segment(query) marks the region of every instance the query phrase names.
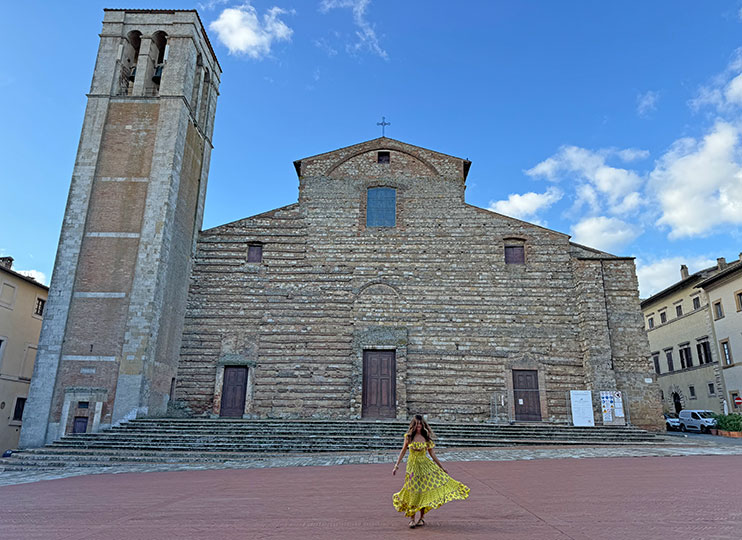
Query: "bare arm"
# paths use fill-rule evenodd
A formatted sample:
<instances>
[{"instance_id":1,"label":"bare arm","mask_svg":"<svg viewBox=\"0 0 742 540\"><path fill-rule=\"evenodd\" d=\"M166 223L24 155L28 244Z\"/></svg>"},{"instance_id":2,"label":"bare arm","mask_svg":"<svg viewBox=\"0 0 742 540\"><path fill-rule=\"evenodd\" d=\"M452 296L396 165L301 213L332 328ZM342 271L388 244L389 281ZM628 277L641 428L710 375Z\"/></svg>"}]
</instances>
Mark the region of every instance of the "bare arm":
<instances>
[{"instance_id":1,"label":"bare arm","mask_svg":"<svg viewBox=\"0 0 742 540\"><path fill-rule=\"evenodd\" d=\"M434 462L447 474L448 474L446 470L436 456L434 451L433 448L428 448L428 452Z\"/></svg>"},{"instance_id":2,"label":"bare arm","mask_svg":"<svg viewBox=\"0 0 742 540\"><path fill-rule=\"evenodd\" d=\"M407 450L408 446L408 440L406 436L405 438L403 447L401 450L393 469L393 475L396 474L397 469L399 468L399 464L401 461Z\"/></svg>"}]
</instances>

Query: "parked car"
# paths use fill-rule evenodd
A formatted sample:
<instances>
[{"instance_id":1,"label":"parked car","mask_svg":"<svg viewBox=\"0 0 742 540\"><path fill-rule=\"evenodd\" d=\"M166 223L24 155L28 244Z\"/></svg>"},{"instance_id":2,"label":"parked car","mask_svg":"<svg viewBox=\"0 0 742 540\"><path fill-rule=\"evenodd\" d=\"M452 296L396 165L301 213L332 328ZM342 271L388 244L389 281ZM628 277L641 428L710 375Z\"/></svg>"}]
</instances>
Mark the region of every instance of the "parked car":
<instances>
[{"instance_id":1,"label":"parked car","mask_svg":"<svg viewBox=\"0 0 742 540\"><path fill-rule=\"evenodd\" d=\"M709 429L716 426L716 421L714 413L709 410L680 410L679 417L680 427L681 431L696 430L702 433L708 432Z\"/></svg>"},{"instance_id":2,"label":"parked car","mask_svg":"<svg viewBox=\"0 0 742 540\"><path fill-rule=\"evenodd\" d=\"M669 431L680 430L680 421L676 413L664 413L664 415L666 426L666 430Z\"/></svg>"}]
</instances>

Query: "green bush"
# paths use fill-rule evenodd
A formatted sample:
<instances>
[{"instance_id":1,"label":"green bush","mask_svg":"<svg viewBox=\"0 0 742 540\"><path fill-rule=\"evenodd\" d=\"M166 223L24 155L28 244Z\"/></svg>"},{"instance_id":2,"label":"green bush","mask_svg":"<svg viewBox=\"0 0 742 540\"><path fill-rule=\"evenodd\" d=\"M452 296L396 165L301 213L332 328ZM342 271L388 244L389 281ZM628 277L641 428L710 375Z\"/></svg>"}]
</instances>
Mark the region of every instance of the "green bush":
<instances>
[{"instance_id":1,"label":"green bush","mask_svg":"<svg viewBox=\"0 0 742 540\"><path fill-rule=\"evenodd\" d=\"M742 414L729 414L727 415L716 415L717 425L717 429L728 431L742 431Z\"/></svg>"}]
</instances>

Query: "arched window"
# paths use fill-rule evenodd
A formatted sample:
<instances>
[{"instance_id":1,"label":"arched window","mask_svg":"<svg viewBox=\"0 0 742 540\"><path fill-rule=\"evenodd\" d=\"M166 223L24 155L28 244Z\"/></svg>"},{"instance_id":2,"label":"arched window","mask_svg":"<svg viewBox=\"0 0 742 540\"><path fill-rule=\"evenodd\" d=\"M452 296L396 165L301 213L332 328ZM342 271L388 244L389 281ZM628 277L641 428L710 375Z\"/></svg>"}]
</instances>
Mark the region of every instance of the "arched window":
<instances>
[{"instance_id":1,"label":"arched window","mask_svg":"<svg viewBox=\"0 0 742 540\"><path fill-rule=\"evenodd\" d=\"M208 118L209 104L210 74L208 69L204 68L204 74L200 99L199 104L198 122L202 127L205 133L207 128Z\"/></svg>"},{"instance_id":2,"label":"arched window","mask_svg":"<svg viewBox=\"0 0 742 540\"><path fill-rule=\"evenodd\" d=\"M152 36L152 45L154 49L150 57L154 60L153 73L151 78L157 90L159 87L168 53L167 34L162 31L157 31Z\"/></svg>"},{"instance_id":3,"label":"arched window","mask_svg":"<svg viewBox=\"0 0 742 540\"><path fill-rule=\"evenodd\" d=\"M136 75L136 70L141 44L141 32L137 31L130 31L127 35L126 40L123 45L120 61L121 67L120 87L122 95L127 95L131 93Z\"/></svg>"},{"instance_id":4,"label":"arched window","mask_svg":"<svg viewBox=\"0 0 742 540\"><path fill-rule=\"evenodd\" d=\"M367 189L367 227L396 227L396 189L388 187L375 187Z\"/></svg>"},{"instance_id":5,"label":"arched window","mask_svg":"<svg viewBox=\"0 0 742 540\"><path fill-rule=\"evenodd\" d=\"M198 99L200 92L201 84L201 80L203 77L203 64L202 55L199 53L196 60L196 65L194 74L194 78L192 94L190 103L193 113L194 117L197 116L198 108Z\"/></svg>"}]
</instances>

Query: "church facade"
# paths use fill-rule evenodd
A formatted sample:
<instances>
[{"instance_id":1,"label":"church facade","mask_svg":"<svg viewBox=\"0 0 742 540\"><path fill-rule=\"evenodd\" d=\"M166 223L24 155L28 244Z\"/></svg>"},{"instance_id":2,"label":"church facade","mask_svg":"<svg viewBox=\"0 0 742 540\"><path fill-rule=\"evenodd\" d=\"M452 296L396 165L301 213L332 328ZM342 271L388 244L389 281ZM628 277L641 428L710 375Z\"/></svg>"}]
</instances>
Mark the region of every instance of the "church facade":
<instances>
[{"instance_id":1,"label":"church facade","mask_svg":"<svg viewBox=\"0 0 742 540\"><path fill-rule=\"evenodd\" d=\"M470 162L384 137L294 162L300 184L297 203L200 232L193 268L177 378L176 399L194 415L276 418L406 418L418 412L440 420L569 422L569 390L593 389L596 417L600 419L599 391L622 391L632 424L653 428L659 423L659 394L648 357L633 260L574 244L567 235L467 204L463 193Z\"/></svg>"},{"instance_id":2,"label":"church facade","mask_svg":"<svg viewBox=\"0 0 742 540\"><path fill-rule=\"evenodd\" d=\"M37 447L70 433L96 431L134 418L173 414L175 410L196 416L276 418L401 419L420 412L433 420L570 422L569 390L592 390L595 414L600 418L599 392L622 392L629 422L648 428L661 427L659 392L648 355L633 260L573 244L567 235L466 204L463 191L471 162L384 137L295 162L299 183L299 202L201 232L221 69L196 10L105 9L103 25L21 432L20 447Z\"/></svg>"}]
</instances>

